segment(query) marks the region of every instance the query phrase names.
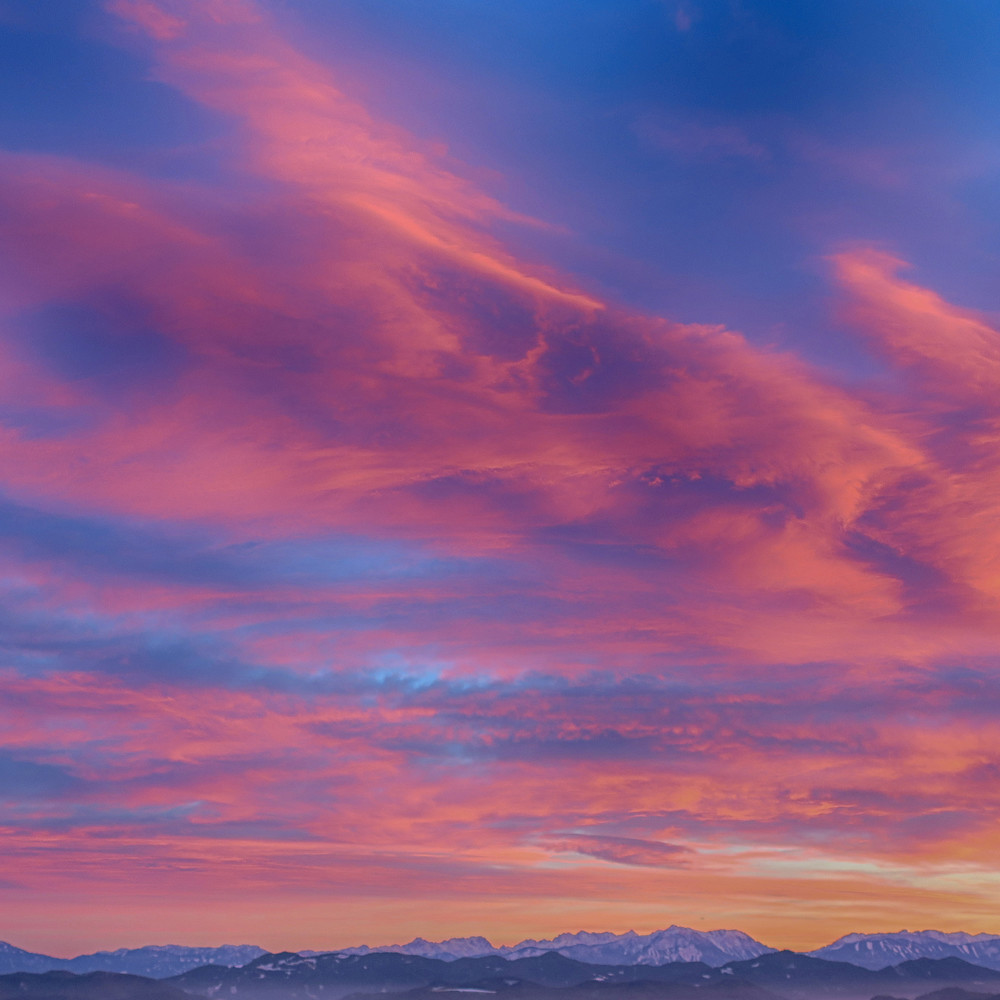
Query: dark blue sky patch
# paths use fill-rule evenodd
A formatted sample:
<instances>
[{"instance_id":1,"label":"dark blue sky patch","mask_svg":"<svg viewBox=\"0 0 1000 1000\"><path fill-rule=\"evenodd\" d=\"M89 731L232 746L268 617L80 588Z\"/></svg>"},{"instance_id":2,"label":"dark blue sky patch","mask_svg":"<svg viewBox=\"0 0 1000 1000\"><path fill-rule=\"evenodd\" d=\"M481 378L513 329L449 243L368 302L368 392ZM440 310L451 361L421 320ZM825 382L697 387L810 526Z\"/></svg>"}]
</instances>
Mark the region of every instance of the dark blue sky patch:
<instances>
[{"instance_id":1,"label":"dark blue sky patch","mask_svg":"<svg viewBox=\"0 0 1000 1000\"><path fill-rule=\"evenodd\" d=\"M106 400L125 399L137 392L147 393L168 385L180 375L189 359L186 349L161 331L143 306L109 292L99 298L84 302L53 303L23 318L20 325L24 348L45 364L55 374L69 382L87 382Z\"/></svg>"},{"instance_id":2,"label":"dark blue sky patch","mask_svg":"<svg viewBox=\"0 0 1000 1000\"><path fill-rule=\"evenodd\" d=\"M77 0L6 0L0 42L0 147L13 151L46 153L92 160L119 167L138 168L151 175L184 178L214 174L218 152L210 145L230 128L227 122L171 87L152 78L151 66L145 59L117 44L119 30L97 4L82 3Z\"/></svg>"},{"instance_id":3,"label":"dark blue sky patch","mask_svg":"<svg viewBox=\"0 0 1000 1000\"><path fill-rule=\"evenodd\" d=\"M267 542L230 543L209 537L204 531L160 524L64 513L31 507L0 497L0 541L29 558L54 560L89 573L99 570L112 577L168 580L176 583L221 585L238 591L285 584L352 583L369 586L381 581L479 579L511 589L517 586L516 570L501 560L476 561L458 558L442 558L418 545L348 535Z\"/></svg>"},{"instance_id":4,"label":"dark blue sky patch","mask_svg":"<svg viewBox=\"0 0 1000 1000\"><path fill-rule=\"evenodd\" d=\"M0 800L23 802L56 799L83 789L88 784L63 766L33 760L15 751L0 751Z\"/></svg>"}]
</instances>

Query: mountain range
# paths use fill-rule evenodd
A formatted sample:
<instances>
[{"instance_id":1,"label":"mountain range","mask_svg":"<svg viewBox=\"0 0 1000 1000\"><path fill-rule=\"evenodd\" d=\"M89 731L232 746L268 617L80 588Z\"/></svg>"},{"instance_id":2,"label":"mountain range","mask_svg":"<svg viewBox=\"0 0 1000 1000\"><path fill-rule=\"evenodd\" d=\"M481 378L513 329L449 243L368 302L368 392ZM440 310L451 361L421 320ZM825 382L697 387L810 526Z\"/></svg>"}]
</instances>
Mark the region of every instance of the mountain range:
<instances>
[{"instance_id":1,"label":"mountain range","mask_svg":"<svg viewBox=\"0 0 1000 1000\"><path fill-rule=\"evenodd\" d=\"M913 932L903 930L895 933L877 934L849 934L828 945L808 953L812 956L847 962L871 969L877 969L910 959L956 957L987 968L1000 969L1000 936L987 934L947 933L932 930Z\"/></svg>"},{"instance_id":2,"label":"mountain range","mask_svg":"<svg viewBox=\"0 0 1000 1000\"><path fill-rule=\"evenodd\" d=\"M58 970L45 973L20 973L0 975L0 1000L191 1000L190 995L160 980L117 973L97 972L78 974Z\"/></svg>"},{"instance_id":3,"label":"mountain range","mask_svg":"<svg viewBox=\"0 0 1000 1000\"><path fill-rule=\"evenodd\" d=\"M361 955L379 952L393 952L446 960L493 955L510 959L531 957L554 951L566 957L592 963L661 965L673 962L698 961L718 967L728 961L755 957L774 950L738 930L699 931L674 925L644 936L630 930L622 934L589 932L565 933L550 939L527 939L515 945L495 947L484 937L453 938L437 943L418 938L408 944L340 949L340 953Z\"/></svg>"},{"instance_id":4,"label":"mountain range","mask_svg":"<svg viewBox=\"0 0 1000 1000\"><path fill-rule=\"evenodd\" d=\"M228 997L234 1000L343 1000L377 992L416 998L415 992L505 994L514 989L538 994L536 1000L621 1000L650 993L662 1000L691 1000L692 995L747 1000L865 1000L876 996L912 997L934 987L1000 994L1000 972L977 967L957 958L914 960L878 971L781 950L714 968L702 962L680 962L661 965L598 965L580 962L551 951L538 956L509 959L494 955L448 961L398 953L374 953L366 955L324 954L308 957L292 953L262 956L238 969L203 967L171 979L170 984L199 997Z\"/></svg>"},{"instance_id":5,"label":"mountain range","mask_svg":"<svg viewBox=\"0 0 1000 1000\"><path fill-rule=\"evenodd\" d=\"M622 934L585 932L567 933L546 940L527 939L510 946L494 946L484 937L460 937L432 943L419 937L406 944L350 947L334 952L299 951L296 956L307 959L329 954L358 957L392 953L448 962L487 957L508 960L522 960L555 952L563 957L592 965L663 966L675 963L700 963L713 968L770 954L776 950L737 930L700 931L675 925L644 935L631 931ZM163 979L203 966L241 967L266 954L264 949L253 945L225 945L213 948L164 945L96 952L65 959L27 951L0 941L0 975L18 972L37 973L59 970L81 973L106 971ZM949 933L929 931L847 935L807 954L811 957L846 963L869 970L882 969L908 960L957 958L984 968L1000 971L1000 935Z\"/></svg>"},{"instance_id":6,"label":"mountain range","mask_svg":"<svg viewBox=\"0 0 1000 1000\"><path fill-rule=\"evenodd\" d=\"M217 947L191 947L172 945L154 945L137 948L95 952L67 959L26 951L5 942L0 942L0 974L23 973L41 973L58 970L81 974L93 972L112 972L159 979L170 977L203 965L241 966L266 952L262 947L249 945L224 945Z\"/></svg>"},{"instance_id":7,"label":"mountain range","mask_svg":"<svg viewBox=\"0 0 1000 1000\"><path fill-rule=\"evenodd\" d=\"M580 962L550 950L542 955L510 959L495 955L445 960L393 952L350 955L336 952L307 957L296 953L262 954L239 968L207 964L166 980L103 972L79 974L63 971L0 975L0 1000L307 1000L371 1000L375 994L399 1000L571 1000L902 1000L1000 1000L1000 973L954 958L909 960L880 970L785 951L765 953L752 959L729 962L715 969L704 962L677 962L660 965L602 965ZM483 995L474 999L448 996L461 993Z\"/></svg>"},{"instance_id":8,"label":"mountain range","mask_svg":"<svg viewBox=\"0 0 1000 1000\"><path fill-rule=\"evenodd\" d=\"M293 953L265 954L241 967L204 966L165 980L110 973L77 974L60 971L0 975L0 1000L253 1000L369 1000L376 994L400 1000L474 1000L448 994L484 994L499 1000L896 1000L925 995L931 987L931 1000L996 1000L1000 995L1000 974L954 958L914 960L878 971L784 951L713 968L701 962L646 966L611 966L582 963L553 952L518 960L491 956L446 961L396 953L377 953L359 956L334 953L308 957Z\"/></svg>"},{"instance_id":9,"label":"mountain range","mask_svg":"<svg viewBox=\"0 0 1000 1000\"><path fill-rule=\"evenodd\" d=\"M753 958L776 950L737 930L700 931L674 925L642 936L630 931L623 934L580 932L543 940L528 939L512 946L494 946L484 937L454 938L439 942L430 942L417 938L406 944L341 949L341 954L369 954L377 952L394 952L448 960L489 955L517 958L556 951L565 956L592 963L643 964L657 965L681 961L701 961L716 968L729 961ZM1000 935L985 934L949 933L932 930L913 932L904 930L890 933L848 934L825 946L806 953L810 956L844 962L874 970L918 958L958 958L983 967L1000 970Z\"/></svg>"}]
</instances>

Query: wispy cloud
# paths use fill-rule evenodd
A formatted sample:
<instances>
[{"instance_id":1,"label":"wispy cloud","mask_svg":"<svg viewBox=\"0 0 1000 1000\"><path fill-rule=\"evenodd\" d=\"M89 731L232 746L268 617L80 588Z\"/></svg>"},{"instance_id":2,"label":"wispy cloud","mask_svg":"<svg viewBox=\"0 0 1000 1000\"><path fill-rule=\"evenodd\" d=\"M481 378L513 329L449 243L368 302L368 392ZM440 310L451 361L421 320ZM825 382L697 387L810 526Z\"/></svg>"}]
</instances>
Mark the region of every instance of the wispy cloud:
<instances>
[{"instance_id":1,"label":"wispy cloud","mask_svg":"<svg viewBox=\"0 0 1000 1000\"><path fill-rule=\"evenodd\" d=\"M693 853L690 848L678 845L626 837L614 837L572 833L551 835L540 842L549 850L561 853L582 854L618 864L646 867L683 867L687 864L685 856Z\"/></svg>"}]
</instances>

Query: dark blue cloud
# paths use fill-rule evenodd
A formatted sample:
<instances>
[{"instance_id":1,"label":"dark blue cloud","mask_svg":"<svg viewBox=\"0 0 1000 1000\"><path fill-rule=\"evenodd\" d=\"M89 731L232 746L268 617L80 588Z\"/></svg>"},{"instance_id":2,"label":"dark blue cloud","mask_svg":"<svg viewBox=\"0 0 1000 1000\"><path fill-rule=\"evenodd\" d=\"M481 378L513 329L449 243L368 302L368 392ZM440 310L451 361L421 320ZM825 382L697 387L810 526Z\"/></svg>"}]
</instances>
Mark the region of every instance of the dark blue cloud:
<instances>
[{"instance_id":1,"label":"dark blue cloud","mask_svg":"<svg viewBox=\"0 0 1000 1000\"><path fill-rule=\"evenodd\" d=\"M145 395L174 380L183 370L188 360L185 349L158 329L142 305L110 293L88 302L51 303L21 319L27 346L58 378L71 382L87 382L110 401L139 391Z\"/></svg>"},{"instance_id":2,"label":"dark blue cloud","mask_svg":"<svg viewBox=\"0 0 1000 1000\"><path fill-rule=\"evenodd\" d=\"M478 576L489 582L514 586L515 570L499 560L478 561L438 557L416 545L347 535L266 542L225 543L201 531L179 529L159 524L63 513L28 506L0 496L0 541L27 559L54 560L88 573L190 584L213 584L240 590L286 584L308 585L350 581L364 587L384 580L405 581L433 580L439 583Z\"/></svg>"},{"instance_id":3,"label":"dark blue cloud","mask_svg":"<svg viewBox=\"0 0 1000 1000\"><path fill-rule=\"evenodd\" d=\"M61 797L70 793L78 792L88 784L64 766L33 760L26 754L13 751L0 750L0 799L10 802L29 803Z\"/></svg>"}]
</instances>

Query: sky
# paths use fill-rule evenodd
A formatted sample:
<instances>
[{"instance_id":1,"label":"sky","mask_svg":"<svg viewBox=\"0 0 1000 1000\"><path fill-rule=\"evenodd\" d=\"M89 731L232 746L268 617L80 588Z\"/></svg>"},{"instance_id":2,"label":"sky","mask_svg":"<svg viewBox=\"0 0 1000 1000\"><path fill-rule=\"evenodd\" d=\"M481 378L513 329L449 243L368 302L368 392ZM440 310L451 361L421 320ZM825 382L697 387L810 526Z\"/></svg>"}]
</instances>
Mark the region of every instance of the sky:
<instances>
[{"instance_id":1,"label":"sky","mask_svg":"<svg viewBox=\"0 0 1000 1000\"><path fill-rule=\"evenodd\" d=\"M775 947L815 948L846 932L924 928L1000 932L1000 671L1000 236L1000 6L982 0L260 0L0 0L0 914L0 940L55 954L168 942L320 949L482 933L498 944L567 931L740 928Z\"/></svg>"}]
</instances>

